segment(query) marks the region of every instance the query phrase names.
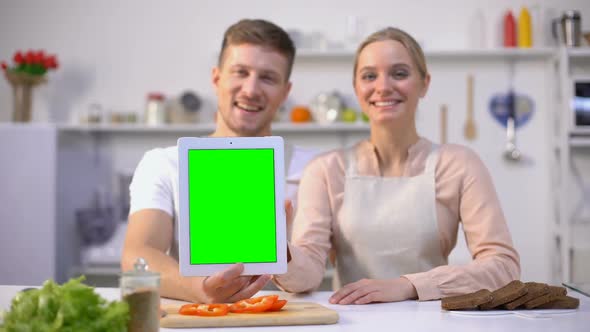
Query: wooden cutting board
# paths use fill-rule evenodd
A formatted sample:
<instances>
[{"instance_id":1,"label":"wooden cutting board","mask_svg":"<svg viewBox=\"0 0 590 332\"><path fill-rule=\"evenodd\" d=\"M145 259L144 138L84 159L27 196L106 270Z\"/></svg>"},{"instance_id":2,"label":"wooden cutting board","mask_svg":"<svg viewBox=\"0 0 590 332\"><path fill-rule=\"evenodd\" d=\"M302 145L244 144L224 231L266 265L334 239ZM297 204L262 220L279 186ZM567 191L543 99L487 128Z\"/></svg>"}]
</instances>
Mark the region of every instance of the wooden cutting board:
<instances>
[{"instance_id":1,"label":"wooden cutting board","mask_svg":"<svg viewBox=\"0 0 590 332\"><path fill-rule=\"evenodd\" d=\"M205 317L181 315L177 313L181 305L177 304L162 305L163 310L167 312L166 316L160 319L160 326L164 328L210 327L264 326L299 325L315 325L334 324L338 322L339 317L338 313L319 304L310 302L288 302L281 311L275 312L248 314L238 314L230 313L226 316L212 317Z\"/></svg>"}]
</instances>

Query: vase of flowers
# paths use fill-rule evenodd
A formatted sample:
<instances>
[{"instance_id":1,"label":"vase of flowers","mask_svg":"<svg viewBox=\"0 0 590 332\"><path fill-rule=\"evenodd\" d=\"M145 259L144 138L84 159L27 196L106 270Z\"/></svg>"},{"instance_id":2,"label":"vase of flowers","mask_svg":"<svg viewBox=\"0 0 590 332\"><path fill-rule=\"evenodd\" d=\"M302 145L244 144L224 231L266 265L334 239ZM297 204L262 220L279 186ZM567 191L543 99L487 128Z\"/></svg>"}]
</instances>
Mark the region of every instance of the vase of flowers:
<instances>
[{"instance_id":1,"label":"vase of flowers","mask_svg":"<svg viewBox=\"0 0 590 332\"><path fill-rule=\"evenodd\" d=\"M13 99L14 105L12 118L14 122L30 122L32 117L32 98L33 88L38 85L46 82L46 73L50 70L58 69L58 64L56 55L48 55L42 50L36 51L30 50L26 52L17 51L13 57L14 65L9 65L5 62L1 62L0 65L4 73L6 78L11 85L13 90Z\"/></svg>"}]
</instances>

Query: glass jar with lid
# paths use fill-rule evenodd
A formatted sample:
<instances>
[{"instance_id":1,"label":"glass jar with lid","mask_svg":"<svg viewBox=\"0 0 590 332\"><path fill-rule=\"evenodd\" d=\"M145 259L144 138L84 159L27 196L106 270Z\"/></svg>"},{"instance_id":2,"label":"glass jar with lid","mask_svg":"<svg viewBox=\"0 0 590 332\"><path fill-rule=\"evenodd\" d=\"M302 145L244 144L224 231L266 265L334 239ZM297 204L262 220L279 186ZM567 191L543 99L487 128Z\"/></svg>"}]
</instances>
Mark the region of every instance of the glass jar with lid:
<instances>
[{"instance_id":1,"label":"glass jar with lid","mask_svg":"<svg viewBox=\"0 0 590 332\"><path fill-rule=\"evenodd\" d=\"M160 294L159 290L160 284L160 273L149 271L149 267L146 260L142 258L138 258L134 265L133 270L122 273L120 281L121 298L128 303L129 307L130 318L128 324L128 332L153 332L159 330L160 308Z\"/></svg>"},{"instance_id":2,"label":"glass jar with lid","mask_svg":"<svg viewBox=\"0 0 590 332\"><path fill-rule=\"evenodd\" d=\"M165 106L165 97L163 93L157 92L152 92L147 95L146 107L145 110L144 120L147 125L155 126L164 124L168 122L167 112Z\"/></svg>"}]
</instances>

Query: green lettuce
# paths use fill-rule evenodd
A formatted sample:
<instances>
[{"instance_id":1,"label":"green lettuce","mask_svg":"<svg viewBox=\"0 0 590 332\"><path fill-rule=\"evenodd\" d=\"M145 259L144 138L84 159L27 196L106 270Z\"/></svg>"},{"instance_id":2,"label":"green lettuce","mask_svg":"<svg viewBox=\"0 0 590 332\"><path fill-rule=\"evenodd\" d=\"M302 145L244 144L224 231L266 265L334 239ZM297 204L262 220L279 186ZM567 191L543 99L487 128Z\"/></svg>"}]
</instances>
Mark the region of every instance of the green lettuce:
<instances>
[{"instance_id":1,"label":"green lettuce","mask_svg":"<svg viewBox=\"0 0 590 332\"><path fill-rule=\"evenodd\" d=\"M129 318L129 312L128 303L121 301L109 302L99 296L92 287L82 284L83 276L76 279L72 279L60 286L51 280L45 282L42 288L19 293L13 298L10 310L3 314L3 324L0 328L0 332L51 332L55 331L66 332L82 331L93 332L107 331L112 332L126 331Z\"/></svg>"}]
</instances>

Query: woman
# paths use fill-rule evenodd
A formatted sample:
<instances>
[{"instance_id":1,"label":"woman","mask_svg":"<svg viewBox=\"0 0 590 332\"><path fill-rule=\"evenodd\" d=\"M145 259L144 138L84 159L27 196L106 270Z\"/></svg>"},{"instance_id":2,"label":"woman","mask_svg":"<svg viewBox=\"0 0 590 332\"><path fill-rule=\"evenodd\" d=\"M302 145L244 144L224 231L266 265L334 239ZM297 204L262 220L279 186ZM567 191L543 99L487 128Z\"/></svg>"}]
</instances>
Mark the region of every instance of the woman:
<instances>
[{"instance_id":1,"label":"woman","mask_svg":"<svg viewBox=\"0 0 590 332\"><path fill-rule=\"evenodd\" d=\"M511 237L488 171L474 152L462 146L448 144L437 146L417 133L415 120L418 102L427 92L430 80L422 49L411 36L397 28L386 28L371 35L360 45L356 53L353 83L362 111L370 118L371 138L350 148L327 153L309 164L302 178L292 238L289 248L291 257L286 274L274 277L275 283L284 290L294 292L310 291L318 287L323 277L327 255L331 249L335 255L335 292L330 299L330 303L351 304L400 301L410 299L429 300L483 289L497 289L520 275L519 256L513 247ZM447 266L447 257L456 243L459 222L463 222L463 230L474 261L464 266Z\"/></svg>"}]
</instances>

